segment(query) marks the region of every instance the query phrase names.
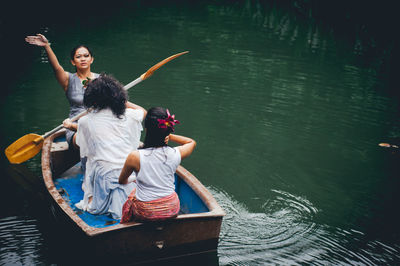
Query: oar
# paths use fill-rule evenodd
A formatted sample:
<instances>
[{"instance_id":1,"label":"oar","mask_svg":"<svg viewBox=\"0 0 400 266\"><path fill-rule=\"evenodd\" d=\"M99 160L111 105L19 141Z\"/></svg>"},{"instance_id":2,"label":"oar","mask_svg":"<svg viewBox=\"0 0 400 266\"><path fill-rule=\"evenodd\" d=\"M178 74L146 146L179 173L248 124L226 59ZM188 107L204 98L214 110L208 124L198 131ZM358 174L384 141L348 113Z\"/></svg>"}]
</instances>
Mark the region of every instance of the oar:
<instances>
[{"instance_id":1,"label":"oar","mask_svg":"<svg viewBox=\"0 0 400 266\"><path fill-rule=\"evenodd\" d=\"M36 155L41 149L43 145L44 139L63 128L63 123L57 127L43 135L40 135L32 133L26 135L20 138L6 148L5 153L10 163L15 164L19 164L24 162L30 159ZM186 51L171 56L161 61L149 69L139 77L133 81L123 87L127 90L150 77L155 71L168 62L184 54L189 53ZM71 118L72 122L77 120L88 113L85 111Z\"/></svg>"}]
</instances>

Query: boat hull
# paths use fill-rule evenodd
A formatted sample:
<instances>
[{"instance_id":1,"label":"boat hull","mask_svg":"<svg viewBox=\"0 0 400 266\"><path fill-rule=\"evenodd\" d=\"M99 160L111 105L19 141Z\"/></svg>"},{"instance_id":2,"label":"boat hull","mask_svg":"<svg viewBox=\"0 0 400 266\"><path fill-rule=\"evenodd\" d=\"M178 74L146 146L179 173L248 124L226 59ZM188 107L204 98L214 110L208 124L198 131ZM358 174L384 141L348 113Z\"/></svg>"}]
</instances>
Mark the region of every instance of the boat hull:
<instances>
[{"instance_id":1,"label":"boat hull","mask_svg":"<svg viewBox=\"0 0 400 266\"><path fill-rule=\"evenodd\" d=\"M181 166L178 167L176 174L182 183L195 193L209 211L202 212L181 214L176 218L166 221L142 223L133 222L125 224L116 223L115 225L99 228L92 227L79 217L54 184L55 180L68 169L74 166L79 160L79 154L65 147L65 142L54 142L64 135L64 131L59 131L45 140L42 151L42 170L44 183L52 199L53 211L58 221L63 221L63 231L67 230L67 234L72 237L78 242L96 254L101 254L109 256L127 256L131 258L144 260L183 256L207 252L216 252L224 212L207 189L191 173Z\"/></svg>"}]
</instances>

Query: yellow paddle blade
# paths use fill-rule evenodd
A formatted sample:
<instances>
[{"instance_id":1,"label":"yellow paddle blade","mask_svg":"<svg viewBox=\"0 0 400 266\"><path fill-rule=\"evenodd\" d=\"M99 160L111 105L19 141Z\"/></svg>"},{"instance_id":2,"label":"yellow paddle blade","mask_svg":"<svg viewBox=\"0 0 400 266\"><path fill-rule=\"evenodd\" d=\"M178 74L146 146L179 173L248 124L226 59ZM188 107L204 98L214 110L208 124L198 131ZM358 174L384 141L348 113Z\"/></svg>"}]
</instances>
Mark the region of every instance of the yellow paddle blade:
<instances>
[{"instance_id":1,"label":"yellow paddle blade","mask_svg":"<svg viewBox=\"0 0 400 266\"><path fill-rule=\"evenodd\" d=\"M141 79L144 80L151 76L154 72L155 71L168 62L184 54L189 53L189 51L185 51L171 56L161 61L155 65L153 66L149 69L143 74L141 75Z\"/></svg>"},{"instance_id":2,"label":"yellow paddle blade","mask_svg":"<svg viewBox=\"0 0 400 266\"><path fill-rule=\"evenodd\" d=\"M20 138L16 141L6 148L5 153L10 163L15 164L19 164L28 160L33 157L38 153L39 153L43 145L44 138L39 135L31 133L24 136Z\"/></svg>"}]
</instances>

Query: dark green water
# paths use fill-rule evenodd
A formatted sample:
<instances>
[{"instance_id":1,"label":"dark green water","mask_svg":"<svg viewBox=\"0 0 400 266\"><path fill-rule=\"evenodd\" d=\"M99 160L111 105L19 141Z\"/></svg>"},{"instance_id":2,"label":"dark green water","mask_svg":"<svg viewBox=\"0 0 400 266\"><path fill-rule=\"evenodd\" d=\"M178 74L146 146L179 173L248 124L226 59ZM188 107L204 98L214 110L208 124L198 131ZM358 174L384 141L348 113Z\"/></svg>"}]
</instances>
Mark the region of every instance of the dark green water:
<instances>
[{"instance_id":1,"label":"dark green water","mask_svg":"<svg viewBox=\"0 0 400 266\"><path fill-rule=\"evenodd\" d=\"M336 33L328 27L299 18L285 10L247 1L233 4L132 4L105 14L77 19L67 27L56 24L44 25L36 29L48 37L62 65L69 71L74 71L68 60L70 49L80 42L88 44L95 53L94 71L111 73L123 83L132 81L154 64L170 55L187 50L191 52L162 67L151 78L129 90L130 100L147 108L161 105L169 108L182 123L176 133L193 137L198 143L196 152L182 164L206 185L226 212L216 258L208 261L220 265L310 264L334 265L343 264L398 264L400 260L399 193L398 154L377 145L381 142L395 141L400 136L399 100L391 94L390 84L381 70L379 58L368 55L358 41ZM0 198L2 213L0 217L0 264L61 264L60 258L49 255L51 248L45 232L46 218L37 214L42 212L40 181L13 168L2 158ZM28 133L42 134L59 125L68 114L68 104L62 89L57 84L43 51L36 47L30 47L32 60L24 63L24 70L10 86L0 108L1 128L1 142L3 149L18 138ZM25 169L40 177L40 155L24 164ZM186 258L184 264L195 263L199 258Z\"/></svg>"}]
</instances>

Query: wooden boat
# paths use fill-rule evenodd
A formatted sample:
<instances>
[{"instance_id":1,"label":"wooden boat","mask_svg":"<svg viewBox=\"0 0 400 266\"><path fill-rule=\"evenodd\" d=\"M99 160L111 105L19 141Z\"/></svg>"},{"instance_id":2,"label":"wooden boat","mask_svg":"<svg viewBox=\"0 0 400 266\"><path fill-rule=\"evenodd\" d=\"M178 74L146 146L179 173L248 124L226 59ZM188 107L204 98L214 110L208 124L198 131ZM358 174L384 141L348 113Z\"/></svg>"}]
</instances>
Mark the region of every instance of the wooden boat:
<instances>
[{"instance_id":1,"label":"wooden boat","mask_svg":"<svg viewBox=\"0 0 400 266\"><path fill-rule=\"evenodd\" d=\"M58 219L60 217L71 226L66 229L79 235L79 242L84 241L86 246L94 249L95 254L120 255L128 255L135 258L147 259L150 255L151 259L174 257L213 251L217 249L222 219L225 213L211 194L199 181L199 180L183 167L179 166L176 172L176 190L181 202L181 211L177 218L161 222L138 223L134 222L123 224L105 215L92 215L75 208L74 204L84 196L81 187L82 173L79 166L79 154L68 149L68 145L65 140L65 131L59 131L46 139L42 149L42 172L45 185L51 197Z\"/></svg>"}]
</instances>

